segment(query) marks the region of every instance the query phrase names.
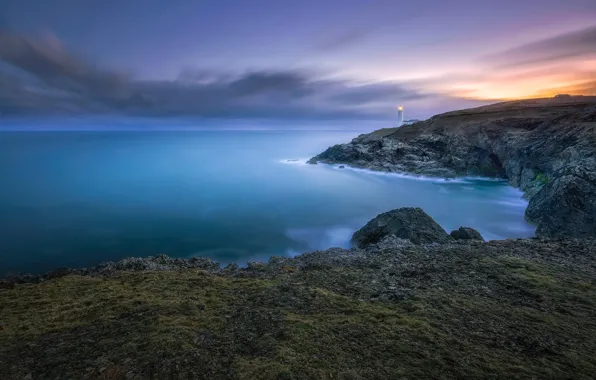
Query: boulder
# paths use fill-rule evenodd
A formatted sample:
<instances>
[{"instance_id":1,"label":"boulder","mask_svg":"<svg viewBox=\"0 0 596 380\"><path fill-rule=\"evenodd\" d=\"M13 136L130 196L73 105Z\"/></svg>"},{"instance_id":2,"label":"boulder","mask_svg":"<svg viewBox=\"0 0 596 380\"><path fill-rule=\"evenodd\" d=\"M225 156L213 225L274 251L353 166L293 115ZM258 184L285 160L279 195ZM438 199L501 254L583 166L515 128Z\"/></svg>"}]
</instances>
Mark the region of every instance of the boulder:
<instances>
[{"instance_id":1,"label":"boulder","mask_svg":"<svg viewBox=\"0 0 596 380\"><path fill-rule=\"evenodd\" d=\"M369 246L369 248L382 250L391 249L396 249L405 247L413 245L413 244L410 240L406 239L399 238L394 235L389 235L380 240L379 242L374 245Z\"/></svg>"},{"instance_id":2,"label":"boulder","mask_svg":"<svg viewBox=\"0 0 596 380\"><path fill-rule=\"evenodd\" d=\"M456 230L453 230L450 234L450 236L456 240L479 240L484 241L484 239L479 232L474 229L467 227L463 227L463 226Z\"/></svg>"},{"instance_id":3,"label":"boulder","mask_svg":"<svg viewBox=\"0 0 596 380\"><path fill-rule=\"evenodd\" d=\"M596 162L588 161L578 165L570 165L556 172L548 181L537 194L532 197L526 210L526 218L537 225L536 236L546 238L567 238L572 237L577 238L596 237Z\"/></svg>"},{"instance_id":4,"label":"boulder","mask_svg":"<svg viewBox=\"0 0 596 380\"><path fill-rule=\"evenodd\" d=\"M369 222L352 236L352 243L359 248L363 248L386 240L387 237L392 236L401 239L405 239L417 245L436 243L447 243L453 240L433 219L420 208L401 208L380 214Z\"/></svg>"}]
</instances>

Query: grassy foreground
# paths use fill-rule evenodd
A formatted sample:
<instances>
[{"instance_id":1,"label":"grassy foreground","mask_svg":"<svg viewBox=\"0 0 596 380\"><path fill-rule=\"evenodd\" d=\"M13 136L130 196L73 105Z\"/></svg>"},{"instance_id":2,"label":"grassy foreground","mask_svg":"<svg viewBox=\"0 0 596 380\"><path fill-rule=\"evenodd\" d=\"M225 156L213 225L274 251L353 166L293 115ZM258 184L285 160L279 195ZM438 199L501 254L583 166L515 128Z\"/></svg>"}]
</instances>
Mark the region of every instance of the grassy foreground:
<instances>
[{"instance_id":1,"label":"grassy foreground","mask_svg":"<svg viewBox=\"0 0 596 380\"><path fill-rule=\"evenodd\" d=\"M545 248L523 258L500 245L494 254L485 254L473 248L453 248L443 253L450 261L442 263L441 258L415 251L402 253L421 256L405 263L391 262L379 267L394 252L379 252L374 260L335 266L287 261L289 265L225 275L200 270L120 272L100 277L70 275L37 284L19 284L11 289L0 289L0 372L2 379L43 379L48 378L95 379L352 379L485 378L590 379L596 372L596 278L592 275L596 267L593 257L576 265L541 259ZM389 283L384 275L396 277L395 283Z\"/></svg>"}]
</instances>

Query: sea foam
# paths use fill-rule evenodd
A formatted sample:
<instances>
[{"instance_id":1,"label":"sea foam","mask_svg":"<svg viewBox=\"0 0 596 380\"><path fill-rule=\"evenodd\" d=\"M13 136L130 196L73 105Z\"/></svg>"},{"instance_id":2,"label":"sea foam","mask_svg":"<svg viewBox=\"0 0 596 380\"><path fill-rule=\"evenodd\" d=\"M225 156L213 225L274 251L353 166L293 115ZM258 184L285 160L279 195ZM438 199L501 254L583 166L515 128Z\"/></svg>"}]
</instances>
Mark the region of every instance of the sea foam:
<instances>
[{"instance_id":1,"label":"sea foam","mask_svg":"<svg viewBox=\"0 0 596 380\"><path fill-rule=\"evenodd\" d=\"M342 164L317 164L332 169L349 171L361 173L369 175L398 178L409 180L424 181L438 183L459 184L466 183L491 182L506 182L506 180L483 177L471 176L451 178L436 177L420 175L404 172L386 172L354 167ZM343 169L339 167L343 165Z\"/></svg>"}]
</instances>

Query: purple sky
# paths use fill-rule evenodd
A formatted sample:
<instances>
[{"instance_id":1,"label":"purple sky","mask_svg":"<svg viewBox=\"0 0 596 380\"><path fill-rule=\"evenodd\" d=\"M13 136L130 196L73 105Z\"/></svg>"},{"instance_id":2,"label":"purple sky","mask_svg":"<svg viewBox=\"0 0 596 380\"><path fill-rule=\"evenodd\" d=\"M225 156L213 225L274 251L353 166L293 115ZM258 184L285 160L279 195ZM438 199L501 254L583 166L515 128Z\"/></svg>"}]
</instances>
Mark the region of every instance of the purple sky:
<instances>
[{"instance_id":1,"label":"purple sky","mask_svg":"<svg viewBox=\"0 0 596 380\"><path fill-rule=\"evenodd\" d=\"M373 0L286 1L282 0L169 0L108 0L96 1L66 0L0 0L0 64L1 83L14 87L9 94L0 92L0 109L6 113L65 112L139 112L174 113L242 117L295 117L313 111L311 117L384 117L393 113L393 105L403 103L412 117L426 117L436 112L502 99L543 96L563 92L594 94L596 71L596 4L595 0L403 1ZM175 96L177 104L158 110L156 104ZM106 77L113 78L115 87L97 89Z\"/></svg>"}]
</instances>

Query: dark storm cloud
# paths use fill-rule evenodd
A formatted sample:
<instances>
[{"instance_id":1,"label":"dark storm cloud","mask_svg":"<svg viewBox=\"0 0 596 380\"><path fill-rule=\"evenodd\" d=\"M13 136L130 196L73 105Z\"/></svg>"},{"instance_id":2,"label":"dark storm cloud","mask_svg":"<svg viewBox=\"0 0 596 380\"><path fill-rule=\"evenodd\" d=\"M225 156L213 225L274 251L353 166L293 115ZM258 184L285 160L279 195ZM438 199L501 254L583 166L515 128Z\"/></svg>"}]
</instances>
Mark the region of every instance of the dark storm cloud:
<instances>
[{"instance_id":1,"label":"dark storm cloud","mask_svg":"<svg viewBox=\"0 0 596 380\"><path fill-rule=\"evenodd\" d=\"M359 104L375 102L400 101L416 100L426 98L433 95L413 90L400 84L389 82L383 82L381 83L375 83L343 88L338 94L333 96L333 99L341 103L350 104Z\"/></svg>"},{"instance_id":2,"label":"dark storm cloud","mask_svg":"<svg viewBox=\"0 0 596 380\"><path fill-rule=\"evenodd\" d=\"M393 104L408 99L418 99L426 95L398 83L356 84L346 80L328 79L313 71L287 70L265 70L236 74L224 73L212 70L185 70L175 81L139 81L118 73L98 69L65 50L58 40L50 36L40 40L36 40L6 31L0 31L0 111L9 114L80 113L115 113L141 115L188 115L222 117L300 117L304 118L349 117L375 117L384 116L379 103ZM385 113L389 114L393 111L388 105Z\"/></svg>"},{"instance_id":3,"label":"dark storm cloud","mask_svg":"<svg viewBox=\"0 0 596 380\"><path fill-rule=\"evenodd\" d=\"M76 85L99 91L105 91L118 86L125 80L124 76L115 73L97 70L89 65L84 61L75 57L67 52L56 37L48 34L41 40L36 40L4 30L0 30L0 59L44 80L50 82L56 82L65 86L69 85Z\"/></svg>"},{"instance_id":4,"label":"dark storm cloud","mask_svg":"<svg viewBox=\"0 0 596 380\"><path fill-rule=\"evenodd\" d=\"M230 82L229 88L234 95L239 96L246 96L270 91L275 92L291 94L295 96L304 96L311 92L313 88L309 88L309 80L304 73L294 72L252 72L234 81Z\"/></svg>"},{"instance_id":5,"label":"dark storm cloud","mask_svg":"<svg viewBox=\"0 0 596 380\"><path fill-rule=\"evenodd\" d=\"M592 26L581 30L568 33L524 45L496 54L484 57L484 61L498 67L507 67L531 64L545 63L557 61L562 59L579 57L596 54L596 26Z\"/></svg>"}]
</instances>

